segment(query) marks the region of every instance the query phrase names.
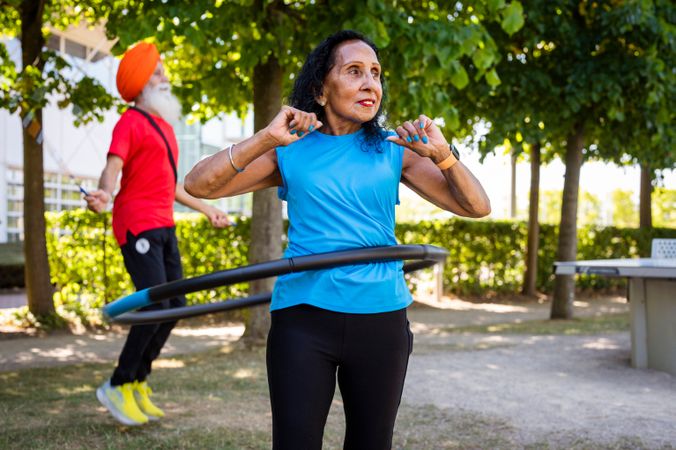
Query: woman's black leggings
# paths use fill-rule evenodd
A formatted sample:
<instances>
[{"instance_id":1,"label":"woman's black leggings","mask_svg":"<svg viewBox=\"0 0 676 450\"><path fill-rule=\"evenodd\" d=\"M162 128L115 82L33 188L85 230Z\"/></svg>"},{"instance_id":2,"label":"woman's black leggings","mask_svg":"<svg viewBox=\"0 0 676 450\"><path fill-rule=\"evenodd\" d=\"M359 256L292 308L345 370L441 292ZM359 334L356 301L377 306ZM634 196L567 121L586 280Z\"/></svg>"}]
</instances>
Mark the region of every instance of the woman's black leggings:
<instances>
[{"instance_id":1,"label":"woman's black leggings","mask_svg":"<svg viewBox=\"0 0 676 450\"><path fill-rule=\"evenodd\" d=\"M273 449L278 450L321 449L323 432L335 389L336 377L342 395L346 420L345 449L385 450L391 448L393 430L413 342L405 310L374 314L351 314L334 312L306 305L301 305L273 311L267 349L267 366L273 421Z\"/></svg>"}]
</instances>

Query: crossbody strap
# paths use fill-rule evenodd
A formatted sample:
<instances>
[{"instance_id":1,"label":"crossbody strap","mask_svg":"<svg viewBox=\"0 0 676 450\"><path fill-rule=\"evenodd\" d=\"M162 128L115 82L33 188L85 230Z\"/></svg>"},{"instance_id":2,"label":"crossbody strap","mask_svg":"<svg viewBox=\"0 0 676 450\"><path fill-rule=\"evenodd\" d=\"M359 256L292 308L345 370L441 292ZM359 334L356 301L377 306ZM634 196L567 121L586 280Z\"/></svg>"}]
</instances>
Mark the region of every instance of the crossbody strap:
<instances>
[{"instance_id":1,"label":"crossbody strap","mask_svg":"<svg viewBox=\"0 0 676 450\"><path fill-rule=\"evenodd\" d=\"M131 109L143 115L149 122L154 129L159 133L163 140L166 146L167 150L168 157L174 174L175 184L177 181L177 170L175 161L168 141L161 129L154 119L146 112L134 106L130 106L129 110Z\"/></svg>"}]
</instances>

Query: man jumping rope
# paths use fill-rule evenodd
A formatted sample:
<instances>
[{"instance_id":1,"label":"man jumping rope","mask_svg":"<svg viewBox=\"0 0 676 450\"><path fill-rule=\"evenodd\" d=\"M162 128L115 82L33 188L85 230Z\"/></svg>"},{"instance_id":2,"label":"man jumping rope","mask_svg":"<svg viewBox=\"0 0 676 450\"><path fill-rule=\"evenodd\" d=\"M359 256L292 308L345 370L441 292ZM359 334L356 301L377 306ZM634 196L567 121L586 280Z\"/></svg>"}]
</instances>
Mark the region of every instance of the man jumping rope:
<instances>
[{"instance_id":1,"label":"man jumping rope","mask_svg":"<svg viewBox=\"0 0 676 450\"><path fill-rule=\"evenodd\" d=\"M142 42L127 51L120 63L116 78L118 91L124 100L133 104L121 117L114 129L106 164L99 181L99 188L84 197L90 210L99 213L106 209L113 196L119 173L123 172L119 191L115 197L112 214L114 235L120 246L126 268L137 290L179 279L183 277L173 217L173 205L175 200L206 215L214 227L224 227L230 224L225 213L188 194L177 180L176 162L178 158L178 145L171 123L180 119L180 105L172 94L158 51L153 44ZM136 325L131 327L112 377L97 389L97 397L118 421L126 425L140 425L164 416L164 412L150 401L151 391L146 382L152 363L158 356L176 322L147 325ZM151 310L185 305L185 296L179 296L145 308Z\"/></svg>"}]
</instances>

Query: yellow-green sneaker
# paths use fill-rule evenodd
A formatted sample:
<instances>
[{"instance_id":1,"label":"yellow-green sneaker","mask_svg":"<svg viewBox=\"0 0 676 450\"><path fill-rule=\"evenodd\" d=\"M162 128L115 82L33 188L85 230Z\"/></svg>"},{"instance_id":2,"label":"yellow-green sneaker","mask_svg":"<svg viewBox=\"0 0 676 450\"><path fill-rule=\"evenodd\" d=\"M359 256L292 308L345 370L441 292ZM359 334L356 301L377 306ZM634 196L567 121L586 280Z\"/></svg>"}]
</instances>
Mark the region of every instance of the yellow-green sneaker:
<instances>
[{"instance_id":1,"label":"yellow-green sneaker","mask_svg":"<svg viewBox=\"0 0 676 450\"><path fill-rule=\"evenodd\" d=\"M152 395L152 391L145 381L141 382L137 381L134 384L134 395L137 403L144 414L151 420L156 420L164 416L165 414L161 409L152 403L149 397Z\"/></svg>"},{"instance_id":2,"label":"yellow-green sneaker","mask_svg":"<svg viewBox=\"0 0 676 450\"><path fill-rule=\"evenodd\" d=\"M109 379L97 389L96 393L98 399L120 423L131 426L140 425L148 422L148 418L139 408L134 397L133 390L133 384L129 383L119 386L111 386Z\"/></svg>"}]
</instances>

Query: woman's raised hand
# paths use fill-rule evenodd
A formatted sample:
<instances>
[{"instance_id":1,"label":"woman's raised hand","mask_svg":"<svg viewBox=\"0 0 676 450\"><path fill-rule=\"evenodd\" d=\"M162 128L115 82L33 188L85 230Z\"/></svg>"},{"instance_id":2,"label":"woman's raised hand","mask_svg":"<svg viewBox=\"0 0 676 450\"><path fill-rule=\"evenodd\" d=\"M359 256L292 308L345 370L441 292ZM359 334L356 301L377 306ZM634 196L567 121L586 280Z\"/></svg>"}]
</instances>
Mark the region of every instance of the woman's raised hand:
<instances>
[{"instance_id":1,"label":"woman's raised hand","mask_svg":"<svg viewBox=\"0 0 676 450\"><path fill-rule=\"evenodd\" d=\"M266 128L266 132L269 137L275 144L275 146L285 146L300 139L309 133L318 129L324 124L319 121L314 113L309 113L287 106L283 106L279 112Z\"/></svg>"},{"instance_id":2,"label":"woman's raised hand","mask_svg":"<svg viewBox=\"0 0 676 450\"><path fill-rule=\"evenodd\" d=\"M430 157L436 164L449 155L449 144L439 129L430 118L424 115L420 115L418 119L404 122L396 128L397 135L387 137L387 140L410 149L423 157Z\"/></svg>"}]
</instances>

